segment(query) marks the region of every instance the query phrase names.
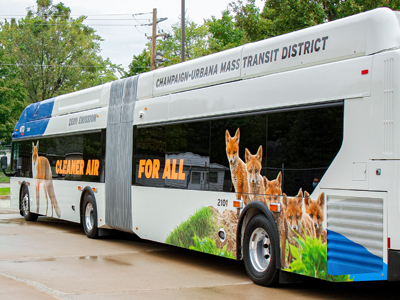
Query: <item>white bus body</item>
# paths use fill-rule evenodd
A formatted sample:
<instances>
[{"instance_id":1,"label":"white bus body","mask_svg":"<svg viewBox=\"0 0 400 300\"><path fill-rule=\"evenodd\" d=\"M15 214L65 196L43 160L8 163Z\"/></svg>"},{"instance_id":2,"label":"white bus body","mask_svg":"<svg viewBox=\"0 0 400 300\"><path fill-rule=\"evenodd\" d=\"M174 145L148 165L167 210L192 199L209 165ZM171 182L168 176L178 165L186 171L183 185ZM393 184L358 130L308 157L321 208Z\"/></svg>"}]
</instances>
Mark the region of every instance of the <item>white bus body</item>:
<instances>
[{"instance_id":1,"label":"white bus body","mask_svg":"<svg viewBox=\"0 0 400 300\"><path fill-rule=\"evenodd\" d=\"M311 192L311 200L324 193L323 228L328 229L327 242L322 244L325 248L326 270L313 270L312 276L333 281L384 280L399 280L400 244L400 191L397 180L400 168L400 114L400 78L400 13L382 8L225 51L205 57L32 104L25 109L13 133L13 168L19 173L11 179L12 207L21 209L24 216L55 215L50 199L46 205L46 192L52 184L62 219L88 224L87 233L92 234L90 224L101 229L113 228L134 233L142 238L169 244L169 236L203 208L209 208L215 219L234 220L234 230L215 222L217 231L208 237L221 252L216 254L244 260L250 276L256 283L268 285L276 281L278 269L296 273L286 253L279 250L282 235L287 235L291 227L283 234L279 229L278 213L283 219L288 209L283 206L272 214L262 200L243 203L232 189L230 165L226 156L225 130L233 137L240 123L240 159L246 164L244 146L254 155L261 144L264 150L262 174L278 174L280 165L268 169L269 153L287 144L288 136L295 136L294 131L284 138L268 139L271 134L279 135L279 127L267 132L260 142L249 138L259 119L267 124L279 122L278 116L287 117L289 122L303 111L304 116L318 118L319 110L328 114L333 109L341 114L339 143L316 188ZM39 140L38 155L49 160L53 178L33 178L32 151ZM270 238L262 242L273 249L268 251L246 244L246 239L261 238L256 233L246 238L248 226L263 229ZM287 195L294 197L300 187L310 189L288 170L286 187L297 191ZM195 145L189 145L198 133L200 142L209 140L210 151L203 145L197 154ZM41 151L42 144L47 149L63 149L76 138L79 142L64 153L60 150ZM320 149L308 143L296 145L300 148ZM89 195L92 204L86 214L85 198ZM221 152L214 156L214 146L220 142ZM262 218L269 224L267 229L259 225ZM305 216L304 197L299 206ZM28 191L25 205L21 191ZM83 161L81 171L75 161ZM265 258L250 253L260 251ZM187 130L186 140L179 134ZM240 216L235 205L241 205ZM285 149L292 154L297 149ZM329 150L329 142L322 149ZM90 223L90 216L97 218ZM260 266L254 264L258 259Z\"/></svg>"}]
</instances>

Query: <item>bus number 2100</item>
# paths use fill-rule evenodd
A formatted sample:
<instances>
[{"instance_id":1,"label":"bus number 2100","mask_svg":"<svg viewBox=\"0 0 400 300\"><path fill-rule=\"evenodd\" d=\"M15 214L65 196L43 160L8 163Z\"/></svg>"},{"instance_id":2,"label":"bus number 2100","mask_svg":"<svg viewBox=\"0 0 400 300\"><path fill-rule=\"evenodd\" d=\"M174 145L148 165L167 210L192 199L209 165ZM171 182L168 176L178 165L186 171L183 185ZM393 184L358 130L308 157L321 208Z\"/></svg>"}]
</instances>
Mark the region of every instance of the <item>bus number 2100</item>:
<instances>
[{"instance_id":1,"label":"bus number 2100","mask_svg":"<svg viewBox=\"0 0 400 300\"><path fill-rule=\"evenodd\" d=\"M221 206L226 207L228 206L228 200L226 199L218 199L218 203L217 206Z\"/></svg>"}]
</instances>

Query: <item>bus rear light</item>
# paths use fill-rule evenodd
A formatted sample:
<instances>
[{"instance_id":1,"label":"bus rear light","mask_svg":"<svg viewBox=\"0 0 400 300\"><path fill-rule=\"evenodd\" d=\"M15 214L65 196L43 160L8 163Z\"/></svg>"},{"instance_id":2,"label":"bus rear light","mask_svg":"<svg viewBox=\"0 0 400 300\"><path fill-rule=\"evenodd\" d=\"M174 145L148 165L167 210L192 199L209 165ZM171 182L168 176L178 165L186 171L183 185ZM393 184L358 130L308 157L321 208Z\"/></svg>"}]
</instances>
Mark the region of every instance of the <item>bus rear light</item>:
<instances>
[{"instance_id":1,"label":"bus rear light","mask_svg":"<svg viewBox=\"0 0 400 300\"><path fill-rule=\"evenodd\" d=\"M81 191L83 190L83 187L82 186L78 186L78 190Z\"/></svg>"},{"instance_id":2,"label":"bus rear light","mask_svg":"<svg viewBox=\"0 0 400 300\"><path fill-rule=\"evenodd\" d=\"M21 185L21 183L22 182L18 181L18 185Z\"/></svg>"},{"instance_id":3,"label":"bus rear light","mask_svg":"<svg viewBox=\"0 0 400 300\"><path fill-rule=\"evenodd\" d=\"M270 206L270 211L275 212L281 212L281 203L271 203Z\"/></svg>"},{"instance_id":4,"label":"bus rear light","mask_svg":"<svg viewBox=\"0 0 400 300\"><path fill-rule=\"evenodd\" d=\"M390 241L390 237L388 237L388 248L389 250L391 246Z\"/></svg>"},{"instance_id":5,"label":"bus rear light","mask_svg":"<svg viewBox=\"0 0 400 300\"><path fill-rule=\"evenodd\" d=\"M241 208L239 209L243 208L243 201L241 200L234 200L233 203L233 207L237 208Z\"/></svg>"},{"instance_id":6,"label":"bus rear light","mask_svg":"<svg viewBox=\"0 0 400 300\"><path fill-rule=\"evenodd\" d=\"M369 72L369 70L367 69L363 70L361 72L362 75L367 75Z\"/></svg>"},{"instance_id":7,"label":"bus rear light","mask_svg":"<svg viewBox=\"0 0 400 300\"><path fill-rule=\"evenodd\" d=\"M30 182L26 182L27 186L30 186Z\"/></svg>"},{"instance_id":8,"label":"bus rear light","mask_svg":"<svg viewBox=\"0 0 400 300\"><path fill-rule=\"evenodd\" d=\"M94 193L97 193L98 189L95 187L93 187L92 190Z\"/></svg>"}]
</instances>

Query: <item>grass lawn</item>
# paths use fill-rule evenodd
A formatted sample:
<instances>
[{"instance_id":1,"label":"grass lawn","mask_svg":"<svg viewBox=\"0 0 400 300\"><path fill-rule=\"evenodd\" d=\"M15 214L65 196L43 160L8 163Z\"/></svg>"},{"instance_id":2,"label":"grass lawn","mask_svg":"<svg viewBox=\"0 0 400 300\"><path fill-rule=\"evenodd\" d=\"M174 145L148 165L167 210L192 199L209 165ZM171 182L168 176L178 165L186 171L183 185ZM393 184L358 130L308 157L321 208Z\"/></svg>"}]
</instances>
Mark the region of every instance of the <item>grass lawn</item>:
<instances>
[{"instance_id":1,"label":"grass lawn","mask_svg":"<svg viewBox=\"0 0 400 300\"><path fill-rule=\"evenodd\" d=\"M0 172L0 183L10 183L10 178L5 176L2 170L0 170L1 174Z\"/></svg>"},{"instance_id":2,"label":"grass lawn","mask_svg":"<svg viewBox=\"0 0 400 300\"><path fill-rule=\"evenodd\" d=\"M10 187L6 187L4 188L0 188L0 196L5 196L10 195Z\"/></svg>"}]
</instances>

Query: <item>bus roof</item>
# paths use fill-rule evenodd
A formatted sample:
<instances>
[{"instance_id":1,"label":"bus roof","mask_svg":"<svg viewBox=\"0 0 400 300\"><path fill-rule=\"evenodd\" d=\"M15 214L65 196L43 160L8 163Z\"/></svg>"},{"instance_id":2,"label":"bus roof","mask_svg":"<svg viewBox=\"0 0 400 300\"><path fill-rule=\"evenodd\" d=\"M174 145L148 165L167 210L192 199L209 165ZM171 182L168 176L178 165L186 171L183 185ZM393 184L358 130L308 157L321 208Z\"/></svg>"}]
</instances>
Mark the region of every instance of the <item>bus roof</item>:
<instances>
[{"instance_id":1,"label":"bus roof","mask_svg":"<svg viewBox=\"0 0 400 300\"><path fill-rule=\"evenodd\" d=\"M399 13L386 8L380 8L283 35L248 44L221 52L143 74L139 76L138 96L139 100L198 88L233 81L296 69L368 55L399 47L400 43Z\"/></svg>"}]
</instances>

